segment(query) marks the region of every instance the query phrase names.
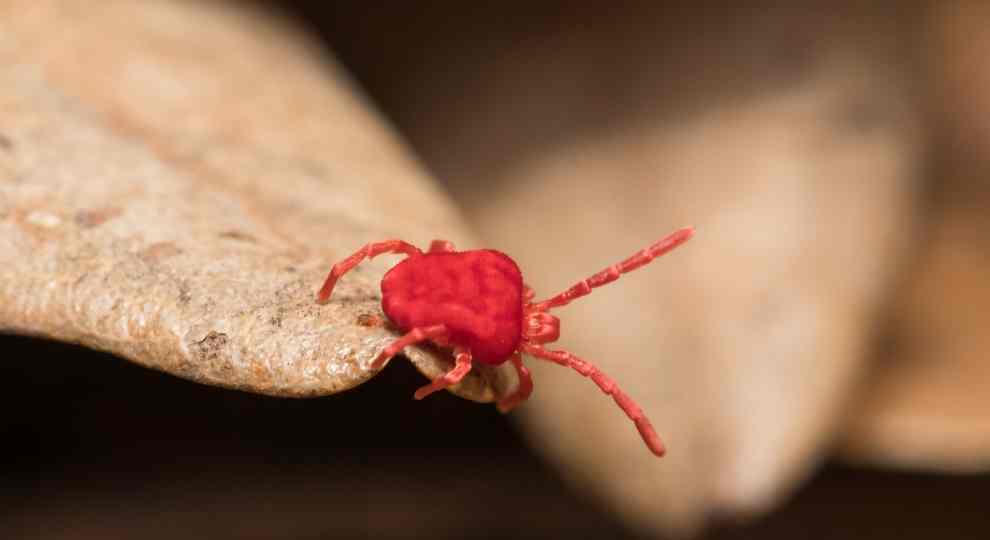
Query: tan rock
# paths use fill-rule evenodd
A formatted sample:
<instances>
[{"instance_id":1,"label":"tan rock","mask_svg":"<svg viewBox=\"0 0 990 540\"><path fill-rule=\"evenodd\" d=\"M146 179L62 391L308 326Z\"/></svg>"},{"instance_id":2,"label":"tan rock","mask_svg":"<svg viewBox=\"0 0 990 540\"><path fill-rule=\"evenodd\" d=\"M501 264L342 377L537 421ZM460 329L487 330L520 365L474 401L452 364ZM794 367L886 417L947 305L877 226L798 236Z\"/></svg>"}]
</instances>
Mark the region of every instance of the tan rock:
<instances>
[{"instance_id":1,"label":"tan rock","mask_svg":"<svg viewBox=\"0 0 990 540\"><path fill-rule=\"evenodd\" d=\"M420 244L440 235L462 244L472 241L456 211L384 125L354 93L343 74L282 21L227 4L200 2L109 2L13 1L0 4L0 299L0 329L86 344L195 381L275 395L310 396L342 391L373 377L370 360L398 331L383 325L377 284L392 260L386 257L364 265L341 282L330 306L316 306L313 297L331 263L370 241L397 236ZM409 353L422 372L435 377L450 364L446 356L416 350ZM460 395L487 402L495 396L491 386L480 374L461 384Z\"/></svg>"}]
</instances>

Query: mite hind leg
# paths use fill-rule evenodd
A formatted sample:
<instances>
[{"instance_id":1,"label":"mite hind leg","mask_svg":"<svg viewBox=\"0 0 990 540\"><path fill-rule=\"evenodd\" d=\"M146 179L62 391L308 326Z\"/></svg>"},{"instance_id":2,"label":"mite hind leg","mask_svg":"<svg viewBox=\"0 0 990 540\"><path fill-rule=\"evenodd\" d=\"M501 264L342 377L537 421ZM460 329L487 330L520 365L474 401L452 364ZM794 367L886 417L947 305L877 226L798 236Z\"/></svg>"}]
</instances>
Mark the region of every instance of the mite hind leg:
<instances>
[{"instance_id":1,"label":"mite hind leg","mask_svg":"<svg viewBox=\"0 0 990 540\"><path fill-rule=\"evenodd\" d=\"M523 363L520 353L516 352L510 359L517 372L519 380L518 386L514 392L497 403L497 407L500 412L504 413L508 412L530 397L533 389L533 382L531 374L529 370Z\"/></svg>"},{"instance_id":2,"label":"mite hind leg","mask_svg":"<svg viewBox=\"0 0 990 540\"><path fill-rule=\"evenodd\" d=\"M616 382L592 364L564 350L549 350L539 346L527 345L522 348L527 354L559 364L573 369L582 375L590 379L606 394L611 396L616 403L635 425L645 443L651 452L660 457L664 455L666 450L664 445L642 409L626 394L618 386Z\"/></svg>"},{"instance_id":3,"label":"mite hind leg","mask_svg":"<svg viewBox=\"0 0 990 540\"><path fill-rule=\"evenodd\" d=\"M456 357L455 362L455 366L445 374L438 377L429 384L417 389L414 395L415 400L420 400L433 393L459 383L468 373L472 367L472 357L471 353L463 349L457 348L455 352Z\"/></svg>"},{"instance_id":4,"label":"mite hind leg","mask_svg":"<svg viewBox=\"0 0 990 540\"><path fill-rule=\"evenodd\" d=\"M433 326L415 328L400 338L397 339L383 349L375 359L372 364L372 368L377 369L381 369L387 361L402 351L406 347L424 341L441 339L446 337L447 331L445 325L441 324Z\"/></svg>"},{"instance_id":5,"label":"mite hind leg","mask_svg":"<svg viewBox=\"0 0 990 540\"><path fill-rule=\"evenodd\" d=\"M411 256L423 254L420 249L402 240L386 240L388 241L376 242L367 244L350 256L334 265L327 277L317 296L317 303L324 304L329 300L336 282L341 276L355 267L366 258L370 259L384 253L397 253Z\"/></svg>"}]
</instances>

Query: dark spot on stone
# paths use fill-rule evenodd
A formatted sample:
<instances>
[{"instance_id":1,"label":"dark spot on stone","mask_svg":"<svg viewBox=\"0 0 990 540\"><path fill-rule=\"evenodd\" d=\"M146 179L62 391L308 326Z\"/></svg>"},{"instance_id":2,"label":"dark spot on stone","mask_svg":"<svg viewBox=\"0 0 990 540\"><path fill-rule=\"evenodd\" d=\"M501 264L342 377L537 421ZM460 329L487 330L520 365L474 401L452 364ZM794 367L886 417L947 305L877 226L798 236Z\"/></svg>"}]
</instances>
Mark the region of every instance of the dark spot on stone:
<instances>
[{"instance_id":1,"label":"dark spot on stone","mask_svg":"<svg viewBox=\"0 0 990 540\"><path fill-rule=\"evenodd\" d=\"M191 294L187 287L184 283L179 286L179 295L178 299L179 303L183 305L188 304L191 300Z\"/></svg>"},{"instance_id":2,"label":"dark spot on stone","mask_svg":"<svg viewBox=\"0 0 990 540\"><path fill-rule=\"evenodd\" d=\"M296 267L292 266L289 266L284 268L284 271L292 273L294 273L298 271Z\"/></svg>"},{"instance_id":3,"label":"dark spot on stone","mask_svg":"<svg viewBox=\"0 0 990 540\"><path fill-rule=\"evenodd\" d=\"M222 238L228 239L235 240L248 243L255 243L257 242L256 238L249 234L240 231L232 230L222 232L218 235Z\"/></svg>"},{"instance_id":4,"label":"dark spot on stone","mask_svg":"<svg viewBox=\"0 0 990 540\"><path fill-rule=\"evenodd\" d=\"M0 149L7 151L11 151L14 145L12 140L8 137L1 133L0 134Z\"/></svg>"},{"instance_id":5,"label":"dark spot on stone","mask_svg":"<svg viewBox=\"0 0 990 540\"><path fill-rule=\"evenodd\" d=\"M379 327L384 326L384 321L378 316L366 313L362 313L357 316L356 323L361 326L366 327Z\"/></svg>"},{"instance_id":6,"label":"dark spot on stone","mask_svg":"<svg viewBox=\"0 0 990 540\"><path fill-rule=\"evenodd\" d=\"M215 362L221 358L221 354L228 344L228 335L218 332L210 331L203 339L195 343L193 347L193 351L198 362Z\"/></svg>"},{"instance_id":7,"label":"dark spot on stone","mask_svg":"<svg viewBox=\"0 0 990 540\"><path fill-rule=\"evenodd\" d=\"M81 227L86 228L90 228L98 226L122 214L122 210L115 207L110 207L99 209L81 210L76 213L74 217L75 223Z\"/></svg>"},{"instance_id":8,"label":"dark spot on stone","mask_svg":"<svg viewBox=\"0 0 990 540\"><path fill-rule=\"evenodd\" d=\"M88 272L85 272L82 274L74 281L73 286L77 287L82 283L88 278L89 274Z\"/></svg>"},{"instance_id":9,"label":"dark spot on stone","mask_svg":"<svg viewBox=\"0 0 990 540\"><path fill-rule=\"evenodd\" d=\"M283 320L282 317L283 315L281 309L277 314L271 317L270 321L271 325L281 329Z\"/></svg>"}]
</instances>

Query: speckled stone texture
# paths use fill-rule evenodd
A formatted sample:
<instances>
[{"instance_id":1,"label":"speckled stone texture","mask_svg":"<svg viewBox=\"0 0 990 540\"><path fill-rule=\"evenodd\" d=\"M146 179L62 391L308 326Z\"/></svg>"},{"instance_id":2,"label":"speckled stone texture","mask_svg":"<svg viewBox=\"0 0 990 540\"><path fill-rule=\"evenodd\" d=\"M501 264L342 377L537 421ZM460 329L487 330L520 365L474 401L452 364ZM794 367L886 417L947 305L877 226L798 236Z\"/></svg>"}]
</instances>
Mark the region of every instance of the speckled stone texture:
<instances>
[{"instance_id":1,"label":"speckled stone texture","mask_svg":"<svg viewBox=\"0 0 990 540\"><path fill-rule=\"evenodd\" d=\"M197 2L98 2L13 1L0 4L0 268L0 331L35 335L84 344L194 381L280 396L316 396L348 389L374 376L369 362L397 333L382 317L378 282L394 259L384 256L346 276L329 306L315 305L314 294L331 264L369 241L395 236L423 244L438 235L464 246L476 245L448 199L434 186L384 124L359 99L337 67L282 20L228 4ZM488 369L472 376L453 391L477 401L491 401L509 381ZM424 374L434 378L452 365L448 355L410 349L411 359Z\"/></svg>"}]
</instances>

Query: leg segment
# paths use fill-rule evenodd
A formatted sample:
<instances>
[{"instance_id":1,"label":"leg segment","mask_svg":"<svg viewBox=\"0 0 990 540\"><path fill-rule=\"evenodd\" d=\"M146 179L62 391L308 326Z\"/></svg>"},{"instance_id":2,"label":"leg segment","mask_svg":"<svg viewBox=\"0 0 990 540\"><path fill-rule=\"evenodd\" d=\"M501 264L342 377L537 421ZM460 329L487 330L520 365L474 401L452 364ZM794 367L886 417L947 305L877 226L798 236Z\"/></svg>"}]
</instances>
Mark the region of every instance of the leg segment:
<instances>
[{"instance_id":1,"label":"leg segment","mask_svg":"<svg viewBox=\"0 0 990 540\"><path fill-rule=\"evenodd\" d=\"M436 339L446 336L447 330L443 324L433 326L416 328L394 341L382 350L372 363L372 368L379 369L391 358L402 351L407 346L415 344L423 341Z\"/></svg>"},{"instance_id":2,"label":"leg segment","mask_svg":"<svg viewBox=\"0 0 990 540\"><path fill-rule=\"evenodd\" d=\"M510 359L515 368L519 378L519 385L515 391L511 394L497 403L497 407L500 412L506 413L527 399L531 395L533 388L533 381L529 370L523 363L520 353L515 353Z\"/></svg>"},{"instance_id":3,"label":"leg segment","mask_svg":"<svg viewBox=\"0 0 990 540\"><path fill-rule=\"evenodd\" d=\"M534 309L541 311L563 306L578 298L589 294L592 289L602 286L618 279L622 274L630 272L647 264L656 258L672 250L690 239L694 233L694 229L689 227L678 230L647 247L619 263L613 265L574 285L560 294L534 305Z\"/></svg>"},{"instance_id":4,"label":"leg segment","mask_svg":"<svg viewBox=\"0 0 990 540\"><path fill-rule=\"evenodd\" d=\"M339 277L352 269L366 258L372 258L383 253L401 253L410 256L423 254L420 249L406 242L399 240L388 240L383 242L369 243L347 258L335 264L331 270L318 294L317 302L323 304L327 302Z\"/></svg>"},{"instance_id":5,"label":"leg segment","mask_svg":"<svg viewBox=\"0 0 990 540\"><path fill-rule=\"evenodd\" d=\"M605 394L611 395L616 403L634 423L649 449L658 457L663 456L666 451L664 445L640 407L626 394L619 388L615 381L603 373L596 367L566 351L558 350L548 350L538 346L524 345L523 351L536 357L548 360L564 366L569 367L596 383Z\"/></svg>"},{"instance_id":6,"label":"leg segment","mask_svg":"<svg viewBox=\"0 0 990 540\"><path fill-rule=\"evenodd\" d=\"M456 360L455 367L445 374L435 379L431 383L420 388L414 394L414 399L419 400L435 392L443 389L460 382L463 378L472 369L472 358L471 353L463 349L455 349Z\"/></svg>"},{"instance_id":7,"label":"leg segment","mask_svg":"<svg viewBox=\"0 0 990 540\"><path fill-rule=\"evenodd\" d=\"M451 241L439 240L433 240L428 251L429 253L448 252L454 252L455 250L454 244Z\"/></svg>"}]
</instances>

